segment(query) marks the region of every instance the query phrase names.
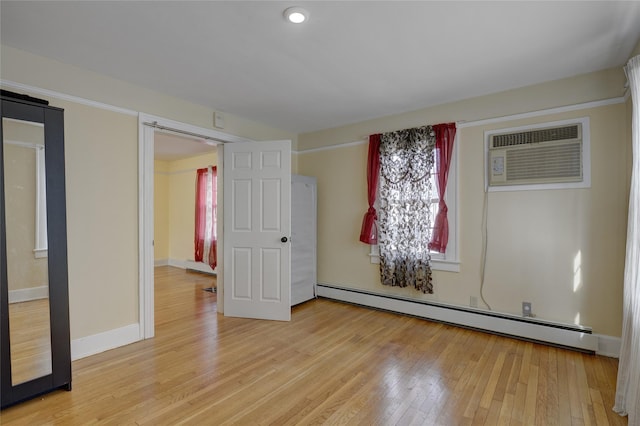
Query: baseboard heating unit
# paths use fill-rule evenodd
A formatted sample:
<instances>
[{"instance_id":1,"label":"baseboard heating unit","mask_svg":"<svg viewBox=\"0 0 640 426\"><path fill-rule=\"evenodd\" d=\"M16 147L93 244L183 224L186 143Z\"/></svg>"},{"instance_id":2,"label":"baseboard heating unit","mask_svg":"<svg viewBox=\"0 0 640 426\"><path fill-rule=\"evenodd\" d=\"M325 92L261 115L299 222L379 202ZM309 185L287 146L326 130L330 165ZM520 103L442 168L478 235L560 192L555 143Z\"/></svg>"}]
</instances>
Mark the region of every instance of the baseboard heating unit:
<instances>
[{"instance_id":1,"label":"baseboard heating unit","mask_svg":"<svg viewBox=\"0 0 640 426\"><path fill-rule=\"evenodd\" d=\"M335 286L326 284L318 283L316 294L320 297L413 316L435 321L519 339L547 344L593 354L598 350L598 337L592 334L591 328L577 325L557 323L538 319L460 306L428 301L410 299L397 296Z\"/></svg>"}]
</instances>

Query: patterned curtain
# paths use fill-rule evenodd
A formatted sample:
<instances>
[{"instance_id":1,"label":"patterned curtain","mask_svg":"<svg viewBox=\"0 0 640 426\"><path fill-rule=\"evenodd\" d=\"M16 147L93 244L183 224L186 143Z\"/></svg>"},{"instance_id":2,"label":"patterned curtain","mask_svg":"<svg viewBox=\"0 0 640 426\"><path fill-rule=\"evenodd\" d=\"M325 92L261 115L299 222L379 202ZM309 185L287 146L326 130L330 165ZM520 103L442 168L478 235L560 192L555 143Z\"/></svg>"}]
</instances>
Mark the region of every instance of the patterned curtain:
<instances>
[{"instance_id":1,"label":"patterned curtain","mask_svg":"<svg viewBox=\"0 0 640 426\"><path fill-rule=\"evenodd\" d=\"M434 165L434 157L435 135L431 125L409 129L382 134L380 145L380 207L378 211L379 241L381 280L383 285L403 287L412 286L425 293L433 293L432 276L430 264L431 259L428 246L431 235L431 200L433 192L430 175Z\"/></svg>"}]
</instances>

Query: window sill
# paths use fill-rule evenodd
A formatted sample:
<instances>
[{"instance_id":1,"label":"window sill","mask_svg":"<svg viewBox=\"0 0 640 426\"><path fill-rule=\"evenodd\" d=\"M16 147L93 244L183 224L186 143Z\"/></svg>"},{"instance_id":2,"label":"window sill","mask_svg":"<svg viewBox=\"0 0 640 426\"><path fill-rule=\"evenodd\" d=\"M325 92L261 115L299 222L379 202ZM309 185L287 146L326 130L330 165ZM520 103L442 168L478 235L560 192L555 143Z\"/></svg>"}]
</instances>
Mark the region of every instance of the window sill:
<instances>
[{"instance_id":1,"label":"window sill","mask_svg":"<svg viewBox=\"0 0 640 426\"><path fill-rule=\"evenodd\" d=\"M432 259L431 264L431 269L433 270L451 272L460 272L460 261L451 261L440 259ZM379 255L375 254L369 254L371 263L374 264L380 264L380 259Z\"/></svg>"}]
</instances>

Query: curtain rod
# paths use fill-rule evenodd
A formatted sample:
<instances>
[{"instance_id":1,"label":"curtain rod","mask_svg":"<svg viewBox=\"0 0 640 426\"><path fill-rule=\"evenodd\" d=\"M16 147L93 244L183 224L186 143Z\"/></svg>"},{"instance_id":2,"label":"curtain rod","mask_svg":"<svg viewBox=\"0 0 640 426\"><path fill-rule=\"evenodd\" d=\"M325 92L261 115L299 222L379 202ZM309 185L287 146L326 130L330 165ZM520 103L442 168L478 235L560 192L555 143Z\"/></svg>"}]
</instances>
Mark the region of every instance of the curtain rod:
<instances>
[{"instance_id":1,"label":"curtain rod","mask_svg":"<svg viewBox=\"0 0 640 426\"><path fill-rule=\"evenodd\" d=\"M224 140L191 132L172 128L160 125L155 121L153 122L143 122L143 124L157 129L168 131L175 133L187 135L196 137L202 139L214 141L223 144L227 142Z\"/></svg>"}]
</instances>

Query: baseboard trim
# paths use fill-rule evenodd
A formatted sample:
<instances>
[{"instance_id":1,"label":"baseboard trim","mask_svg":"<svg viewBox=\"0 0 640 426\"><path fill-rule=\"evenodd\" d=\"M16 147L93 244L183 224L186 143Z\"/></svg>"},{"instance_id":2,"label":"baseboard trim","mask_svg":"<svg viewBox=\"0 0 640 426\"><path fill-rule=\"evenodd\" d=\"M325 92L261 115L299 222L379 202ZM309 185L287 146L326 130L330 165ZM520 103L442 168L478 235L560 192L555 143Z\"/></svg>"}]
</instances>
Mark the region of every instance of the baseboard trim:
<instances>
[{"instance_id":1,"label":"baseboard trim","mask_svg":"<svg viewBox=\"0 0 640 426\"><path fill-rule=\"evenodd\" d=\"M560 324L506 314L501 314L477 309L418 300L413 300L400 297L318 283L317 290L318 296L345 302L393 312L410 315L435 321L506 336L518 339L543 343L590 353L597 353L599 340L598 336L591 334L591 328L566 324Z\"/></svg>"},{"instance_id":2,"label":"baseboard trim","mask_svg":"<svg viewBox=\"0 0 640 426\"><path fill-rule=\"evenodd\" d=\"M168 266L169 264L169 259L165 258L164 259L160 259L154 260L154 265L155 267L162 266Z\"/></svg>"},{"instance_id":3,"label":"baseboard trim","mask_svg":"<svg viewBox=\"0 0 640 426\"><path fill-rule=\"evenodd\" d=\"M216 275L217 271L213 269L207 264L200 262L196 262L193 260L181 260L169 258L167 265L180 268L189 270L193 270L205 273Z\"/></svg>"},{"instance_id":4,"label":"baseboard trim","mask_svg":"<svg viewBox=\"0 0 640 426\"><path fill-rule=\"evenodd\" d=\"M615 358L619 358L620 354L621 342L621 338L606 335L602 335L596 334L598 338L598 350L595 352L599 355Z\"/></svg>"},{"instance_id":5,"label":"baseboard trim","mask_svg":"<svg viewBox=\"0 0 640 426\"><path fill-rule=\"evenodd\" d=\"M76 360L100 353L105 351L127 345L141 340L141 332L139 324L135 323L119 328L89 336L72 340L71 343L71 356L72 360Z\"/></svg>"},{"instance_id":6,"label":"baseboard trim","mask_svg":"<svg viewBox=\"0 0 640 426\"><path fill-rule=\"evenodd\" d=\"M49 297L49 289L47 285L22 289L12 290L8 292L8 301L10 304L41 299L45 299Z\"/></svg>"}]
</instances>

